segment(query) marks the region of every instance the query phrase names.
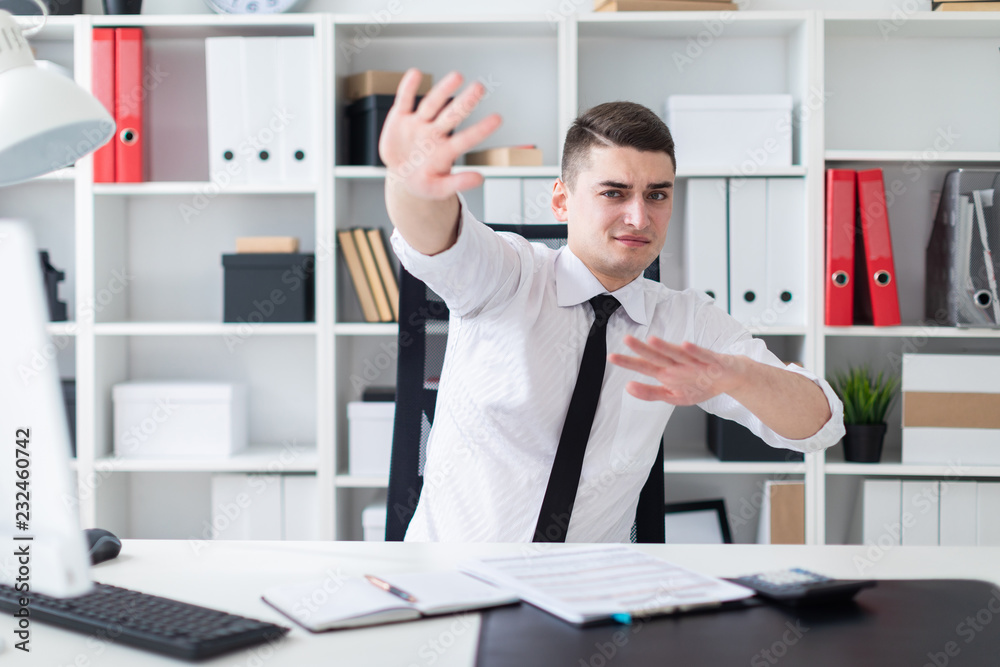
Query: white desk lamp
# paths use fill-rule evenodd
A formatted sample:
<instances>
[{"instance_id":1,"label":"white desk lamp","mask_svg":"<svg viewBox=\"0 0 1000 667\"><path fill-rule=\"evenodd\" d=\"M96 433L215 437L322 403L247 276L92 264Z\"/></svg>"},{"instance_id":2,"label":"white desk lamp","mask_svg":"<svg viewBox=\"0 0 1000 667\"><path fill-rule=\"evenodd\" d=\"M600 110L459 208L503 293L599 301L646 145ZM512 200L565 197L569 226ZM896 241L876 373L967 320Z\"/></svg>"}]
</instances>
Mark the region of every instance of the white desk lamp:
<instances>
[{"instance_id":1,"label":"white desk lamp","mask_svg":"<svg viewBox=\"0 0 1000 667\"><path fill-rule=\"evenodd\" d=\"M114 135L115 125L113 118L99 101L72 81L56 73L38 68L25 37L26 30L22 29L9 12L0 10L0 186L21 182L70 165L106 143ZM35 0L46 16L48 10L42 0Z\"/></svg>"}]
</instances>

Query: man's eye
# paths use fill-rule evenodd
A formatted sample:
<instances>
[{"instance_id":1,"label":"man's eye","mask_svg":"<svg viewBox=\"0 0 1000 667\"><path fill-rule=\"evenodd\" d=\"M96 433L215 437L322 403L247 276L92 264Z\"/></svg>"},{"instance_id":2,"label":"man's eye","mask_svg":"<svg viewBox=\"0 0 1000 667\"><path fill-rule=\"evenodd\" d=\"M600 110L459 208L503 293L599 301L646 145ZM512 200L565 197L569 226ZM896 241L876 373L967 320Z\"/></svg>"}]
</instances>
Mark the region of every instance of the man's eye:
<instances>
[{"instance_id":1,"label":"man's eye","mask_svg":"<svg viewBox=\"0 0 1000 667\"><path fill-rule=\"evenodd\" d=\"M652 192L649 196L655 200L659 201L663 201L667 199L668 195L664 192Z\"/></svg>"},{"instance_id":2,"label":"man's eye","mask_svg":"<svg viewBox=\"0 0 1000 667\"><path fill-rule=\"evenodd\" d=\"M617 198L621 197L621 192L614 190L609 190L611 191L606 191L601 194L604 196L610 198Z\"/></svg>"}]
</instances>

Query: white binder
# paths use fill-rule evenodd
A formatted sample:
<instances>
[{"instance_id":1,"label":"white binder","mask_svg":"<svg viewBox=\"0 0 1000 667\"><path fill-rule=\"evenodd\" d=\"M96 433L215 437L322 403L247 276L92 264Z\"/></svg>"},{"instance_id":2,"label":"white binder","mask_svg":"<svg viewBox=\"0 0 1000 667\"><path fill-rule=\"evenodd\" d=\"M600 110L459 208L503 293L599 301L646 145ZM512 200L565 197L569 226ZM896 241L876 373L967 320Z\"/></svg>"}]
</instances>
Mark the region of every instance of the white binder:
<instances>
[{"instance_id":1,"label":"white binder","mask_svg":"<svg viewBox=\"0 0 1000 667\"><path fill-rule=\"evenodd\" d=\"M248 179L248 148L243 107L242 79L243 37L213 37L205 39L208 122L209 165L209 180L219 184L246 183Z\"/></svg>"},{"instance_id":2,"label":"white binder","mask_svg":"<svg viewBox=\"0 0 1000 667\"><path fill-rule=\"evenodd\" d=\"M764 316L766 308L766 254L767 180L747 178L731 180L729 184L730 308L732 316L746 326L757 327L765 325Z\"/></svg>"},{"instance_id":3,"label":"white binder","mask_svg":"<svg viewBox=\"0 0 1000 667\"><path fill-rule=\"evenodd\" d=\"M553 215L551 207L554 178L523 178L522 183L522 218L525 223L534 224L560 224Z\"/></svg>"},{"instance_id":4,"label":"white binder","mask_svg":"<svg viewBox=\"0 0 1000 667\"><path fill-rule=\"evenodd\" d=\"M522 187L520 178L485 178L483 186L484 221L489 223L512 224L519 224L522 220Z\"/></svg>"},{"instance_id":5,"label":"white binder","mask_svg":"<svg viewBox=\"0 0 1000 667\"><path fill-rule=\"evenodd\" d=\"M318 99L318 89L313 83L315 79L315 37L283 37L277 39L278 57L277 67L278 105L284 126L278 133L278 155L281 181L314 184L317 180L317 170L319 147L317 136L318 124L316 114Z\"/></svg>"},{"instance_id":6,"label":"white binder","mask_svg":"<svg viewBox=\"0 0 1000 667\"><path fill-rule=\"evenodd\" d=\"M937 546L939 542L939 482L935 480L927 481L907 480L902 482L902 531L901 544L905 546Z\"/></svg>"},{"instance_id":7,"label":"white binder","mask_svg":"<svg viewBox=\"0 0 1000 667\"><path fill-rule=\"evenodd\" d=\"M281 479L279 475L237 474L216 474L211 477L211 504L212 538L227 540L280 540L282 532Z\"/></svg>"},{"instance_id":8,"label":"white binder","mask_svg":"<svg viewBox=\"0 0 1000 667\"><path fill-rule=\"evenodd\" d=\"M1000 546L1000 522L997 518L1000 513L1000 482L977 482L977 546Z\"/></svg>"},{"instance_id":9,"label":"white binder","mask_svg":"<svg viewBox=\"0 0 1000 667\"><path fill-rule=\"evenodd\" d=\"M319 500L317 478L315 474L286 474L281 476L283 491L282 507L283 515L283 539L296 541L320 539L319 534L319 519L318 512L320 504Z\"/></svg>"},{"instance_id":10,"label":"white binder","mask_svg":"<svg viewBox=\"0 0 1000 667\"><path fill-rule=\"evenodd\" d=\"M940 481L940 514L939 545L944 546L975 546L977 541L977 483L968 481L953 482Z\"/></svg>"},{"instance_id":11,"label":"white binder","mask_svg":"<svg viewBox=\"0 0 1000 667\"><path fill-rule=\"evenodd\" d=\"M692 178L687 181L685 204L685 231L687 287L706 293L715 298L716 305L729 312L729 268L727 219L728 213L727 202L728 192L726 179L706 179Z\"/></svg>"},{"instance_id":12,"label":"white binder","mask_svg":"<svg viewBox=\"0 0 1000 667\"><path fill-rule=\"evenodd\" d=\"M890 546L899 546L901 536L901 480L865 480L863 502L863 545L876 545L884 549Z\"/></svg>"},{"instance_id":13,"label":"white binder","mask_svg":"<svg viewBox=\"0 0 1000 667\"><path fill-rule=\"evenodd\" d=\"M767 264L766 268L767 288L763 323L768 325L801 326L806 325L806 238L807 220L805 200L805 181L800 178L768 178L767 183Z\"/></svg>"},{"instance_id":14,"label":"white binder","mask_svg":"<svg viewBox=\"0 0 1000 667\"><path fill-rule=\"evenodd\" d=\"M273 183L281 180L281 168L279 156L279 138L286 128L279 109L278 90L278 37L248 37L243 40L243 59L241 71L243 94L243 106L249 152L249 168L248 183Z\"/></svg>"}]
</instances>

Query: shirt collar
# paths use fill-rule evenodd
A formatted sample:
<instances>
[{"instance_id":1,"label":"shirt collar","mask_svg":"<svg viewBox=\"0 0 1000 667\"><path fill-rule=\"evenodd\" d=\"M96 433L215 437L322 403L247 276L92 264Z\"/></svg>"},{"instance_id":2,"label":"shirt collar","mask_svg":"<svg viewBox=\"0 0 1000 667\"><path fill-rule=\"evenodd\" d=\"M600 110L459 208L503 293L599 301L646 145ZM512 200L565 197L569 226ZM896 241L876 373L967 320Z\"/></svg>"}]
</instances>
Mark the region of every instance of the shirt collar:
<instances>
[{"instance_id":1,"label":"shirt collar","mask_svg":"<svg viewBox=\"0 0 1000 667\"><path fill-rule=\"evenodd\" d=\"M561 307L575 306L587 301L598 294L607 293L606 289L587 267L568 247L564 246L560 250L555 262L555 275L557 295L557 304ZM648 322L645 305L645 293L642 275L611 294L620 302L627 315L637 324L645 326Z\"/></svg>"}]
</instances>

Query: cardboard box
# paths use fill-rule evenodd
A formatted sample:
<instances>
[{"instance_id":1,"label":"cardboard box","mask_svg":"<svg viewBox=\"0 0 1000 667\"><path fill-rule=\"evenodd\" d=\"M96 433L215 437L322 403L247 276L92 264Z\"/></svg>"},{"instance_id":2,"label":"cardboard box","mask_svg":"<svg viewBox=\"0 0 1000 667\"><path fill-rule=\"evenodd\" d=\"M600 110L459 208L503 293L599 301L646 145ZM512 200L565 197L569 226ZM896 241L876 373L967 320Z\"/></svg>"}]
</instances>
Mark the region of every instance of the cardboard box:
<instances>
[{"instance_id":1,"label":"cardboard box","mask_svg":"<svg viewBox=\"0 0 1000 667\"><path fill-rule=\"evenodd\" d=\"M388 476L392 445L395 410L395 402L349 402L348 407L349 439L348 448L348 470L350 475L379 476Z\"/></svg>"},{"instance_id":2,"label":"cardboard box","mask_svg":"<svg viewBox=\"0 0 1000 667\"><path fill-rule=\"evenodd\" d=\"M364 72L346 77L345 83L345 99L353 101L371 95L395 95L401 80L405 72L369 70ZM416 95L425 95L433 85L433 78L431 74L423 73L422 79L417 91Z\"/></svg>"},{"instance_id":3,"label":"cardboard box","mask_svg":"<svg viewBox=\"0 0 1000 667\"><path fill-rule=\"evenodd\" d=\"M231 383L187 382L126 382L115 385L112 390L114 410L113 423L114 452L116 456L129 459L200 459L225 458L244 450L247 445L247 393L244 385Z\"/></svg>"},{"instance_id":4,"label":"cardboard box","mask_svg":"<svg viewBox=\"0 0 1000 667\"><path fill-rule=\"evenodd\" d=\"M465 155L465 165L470 166L540 166L544 163L541 149L525 146L514 146L512 147L500 147L471 152Z\"/></svg>"},{"instance_id":5,"label":"cardboard box","mask_svg":"<svg viewBox=\"0 0 1000 667\"><path fill-rule=\"evenodd\" d=\"M236 241L236 253L298 253L299 243L297 237L280 236L264 236L260 237L238 237Z\"/></svg>"},{"instance_id":6,"label":"cardboard box","mask_svg":"<svg viewBox=\"0 0 1000 667\"><path fill-rule=\"evenodd\" d=\"M675 95L668 97L666 105L666 122L676 143L677 154L684 169L713 168L738 169L745 166L754 168L792 166L792 95Z\"/></svg>"},{"instance_id":7,"label":"cardboard box","mask_svg":"<svg viewBox=\"0 0 1000 667\"><path fill-rule=\"evenodd\" d=\"M968 465L1000 465L1000 355L904 354L902 366L902 463L909 464Z\"/></svg>"}]
</instances>

